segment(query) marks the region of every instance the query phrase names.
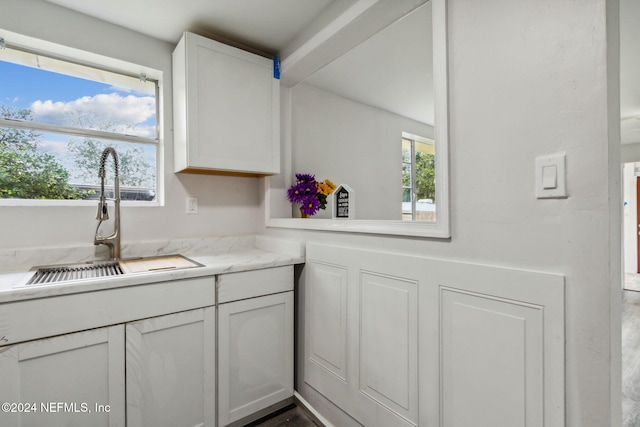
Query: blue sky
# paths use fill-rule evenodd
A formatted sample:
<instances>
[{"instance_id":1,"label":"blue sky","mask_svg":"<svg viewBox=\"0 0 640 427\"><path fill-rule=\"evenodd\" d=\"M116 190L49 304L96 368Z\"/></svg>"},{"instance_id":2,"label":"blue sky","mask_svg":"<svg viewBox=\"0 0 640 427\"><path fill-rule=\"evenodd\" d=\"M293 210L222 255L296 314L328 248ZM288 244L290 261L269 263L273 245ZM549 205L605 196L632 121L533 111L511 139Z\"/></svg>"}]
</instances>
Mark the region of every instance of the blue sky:
<instances>
[{"instance_id":1,"label":"blue sky","mask_svg":"<svg viewBox=\"0 0 640 427\"><path fill-rule=\"evenodd\" d=\"M0 101L6 105L14 105L20 108L28 108L32 102L39 100L70 101L89 94L105 93L110 86L105 84L63 75L7 62L0 61L0 73L3 83L0 87Z\"/></svg>"},{"instance_id":2,"label":"blue sky","mask_svg":"<svg viewBox=\"0 0 640 427\"><path fill-rule=\"evenodd\" d=\"M107 122L118 132L155 138L155 96L139 93L126 88L119 88L108 84L65 75L3 61L0 61L0 74L3 83L0 87L0 102L5 105L30 109L38 122L68 126L99 129ZM94 123L93 127L86 123ZM85 123L81 127L80 122Z\"/></svg>"},{"instance_id":3,"label":"blue sky","mask_svg":"<svg viewBox=\"0 0 640 427\"><path fill-rule=\"evenodd\" d=\"M0 76L2 80L0 87L0 104L18 109L30 109L36 121L51 124L105 130L154 138L156 122L155 109L155 97L103 83L65 75L3 61L0 61ZM80 182L67 146L71 136L51 133L41 133L38 149L55 155L71 174L71 182ZM154 146L144 145L145 158L155 165L156 151ZM109 129L104 129L105 123L109 123Z\"/></svg>"}]
</instances>

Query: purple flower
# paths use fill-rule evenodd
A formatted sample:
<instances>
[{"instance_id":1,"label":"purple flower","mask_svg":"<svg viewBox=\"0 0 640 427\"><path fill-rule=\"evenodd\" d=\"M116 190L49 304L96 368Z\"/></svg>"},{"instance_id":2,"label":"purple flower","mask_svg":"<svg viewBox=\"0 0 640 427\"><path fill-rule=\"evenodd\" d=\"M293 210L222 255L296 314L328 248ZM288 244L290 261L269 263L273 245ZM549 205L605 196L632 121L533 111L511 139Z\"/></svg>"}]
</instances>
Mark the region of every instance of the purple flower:
<instances>
[{"instance_id":1,"label":"purple flower","mask_svg":"<svg viewBox=\"0 0 640 427\"><path fill-rule=\"evenodd\" d=\"M300 209L303 214L309 216L316 214L321 207L323 203L319 200L318 193L317 183L315 179L315 175L309 174L296 174L296 183L291 186L287 191L287 197L290 202L300 204Z\"/></svg>"},{"instance_id":2,"label":"purple flower","mask_svg":"<svg viewBox=\"0 0 640 427\"><path fill-rule=\"evenodd\" d=\"M296 174L296 179L300 182L315 182L315 175L309 174Z\"/></svg>"},{"instance_id":3,"label":"purple flower","mask_svg":"<svg viewBox=\"0 0 640 427\"><path fill-rule=\"evenodd\" d=\"M316 187L314 183L310 182L299 182L289 188L287 194L289 201L293 203L299 203L304 204L309 197L316 197Z\"/></svg>"},{"instance_id":4,"label":"purple flower","mask_svg":"<svg viewBox=\"0 0 640 427\"><path fill-rule=\"evenodd\" d=\"M312 216L317 213L320 207L320 203L317 197L315 196L310 196L302 203L300 208L301 212L307 215Z\"/></svg>"}]
</instances>

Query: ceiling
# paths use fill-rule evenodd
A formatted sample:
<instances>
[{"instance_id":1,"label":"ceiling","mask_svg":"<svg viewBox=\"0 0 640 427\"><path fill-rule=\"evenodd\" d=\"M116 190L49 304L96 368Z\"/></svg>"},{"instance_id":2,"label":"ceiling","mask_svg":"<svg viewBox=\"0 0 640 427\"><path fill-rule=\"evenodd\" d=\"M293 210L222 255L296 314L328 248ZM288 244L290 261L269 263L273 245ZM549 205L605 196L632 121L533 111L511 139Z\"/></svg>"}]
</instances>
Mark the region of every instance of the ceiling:
<instances>
[{"instance_id":1,"label":"ceiling","mask_svg":"<svg viewBox=\"0 0 640 427\"><path fill-rule=\"evenodd\" d=\"M268 54L293 52L303 37L310 37L309 30L317 31L351 7L365 7L376 2L371 0L198 0L181 1L168 0L43 0L177 45L183 31L219 37ZM309 82L315 86L370 105L427 123L433 123L433 109L431 75L431 52L423 47L430 44L431 28L423 23L430 22L430 8L421 7L417 13L413 13L368 40L313 75ZM420 80L428 84L417 84Z\"/></svg>"},{"instance_id":2,"label":"ceiling","mask_svg":"<svg viewBox=\"0 0 640 427\"><path fill-rule=\"evenodd\" d=\"M167 0L44 0L99 19L128 28L161 40L176 44L185 30L204 35L210 33L230 39L270 54L280 52L300 33L326 9L333 3L353 4L353 0L190 0L183 1Z\"/></svg>"},{"instance_id":3,"label":"ceiling","mask_svg":"<svg viewBox=\"0 0 640 427\"><path fill-rule=\"evenodd\" d=\"M302 34L311 29L320 30L317 24L333 12L333 18L353 5L376 2L372 0L214 0L42 0L175 44L185 30L204 35L215 35L268 54L293 52ZM413 14L393 25L312 75L307 81L313 85L374 106L428 123L433 123L432 85L416 86L410 82L425 80L423 76L431 74L431 66L417 42L430 38L429 28L423 25L427 11L422 7L421 12ZM640 3L636 0L620 0L621 113L622 143L640 143L640 27L636 24L640 14Z\"/></svg>"},{"instance_id":4,"label":"ceiling","mask_svg":"<svg viewBox=\"0 0 640 427\"><path fill-rule=\"evenodd\" d=\"M318 71L304 82L312 85L371 106L377 107L423 123L434 125L433 78L433 60L431 21L431 3L426 3L403 18L394 23Z\"/></svg>"}]
</instances>

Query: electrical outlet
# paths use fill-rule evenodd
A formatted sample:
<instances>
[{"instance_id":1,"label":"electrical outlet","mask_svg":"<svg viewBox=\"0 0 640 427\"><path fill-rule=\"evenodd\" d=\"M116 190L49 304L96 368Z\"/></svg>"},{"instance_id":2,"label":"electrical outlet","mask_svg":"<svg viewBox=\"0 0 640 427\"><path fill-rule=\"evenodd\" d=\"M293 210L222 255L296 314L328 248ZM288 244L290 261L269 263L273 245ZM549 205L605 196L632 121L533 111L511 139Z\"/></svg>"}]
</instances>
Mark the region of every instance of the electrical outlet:
<instances>
[{"instance_id":1,"label":"electrical outlet","mask_svg":"<svg viewBox=\"0 0 640 427\"><path fill-rule=\"evenodd\" d=\"M187 198L187 206L186 213L189 214L198 214L198 198L189 196Z\"/></svg>"}]
</instances>

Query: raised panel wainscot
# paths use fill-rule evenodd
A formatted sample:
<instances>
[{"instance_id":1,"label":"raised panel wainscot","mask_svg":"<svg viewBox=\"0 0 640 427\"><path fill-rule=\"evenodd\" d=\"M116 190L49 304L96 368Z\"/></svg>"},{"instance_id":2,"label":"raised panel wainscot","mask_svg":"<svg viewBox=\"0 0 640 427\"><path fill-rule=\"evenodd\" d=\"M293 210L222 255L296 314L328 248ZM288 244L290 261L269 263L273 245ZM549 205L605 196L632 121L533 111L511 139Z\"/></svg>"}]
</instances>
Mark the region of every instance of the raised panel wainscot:
<instances>
[{"instance_id":1,"label":"raised panel wainscot","mask_svg":"<svg viewBox=\"0 0 640 427\"><path fill-rule=\"evenodd\" d=\"M554 274L442 260L423 257L308 242L304 281L304 309L301 314L305 326L304 382L360 423L369 427L406 426L427 426L466 427L471 425L499 427L564 426L564 276Z\"/></svg>"}]
</instances>

